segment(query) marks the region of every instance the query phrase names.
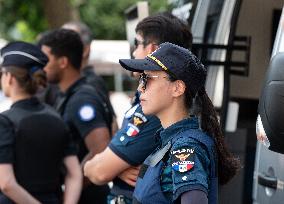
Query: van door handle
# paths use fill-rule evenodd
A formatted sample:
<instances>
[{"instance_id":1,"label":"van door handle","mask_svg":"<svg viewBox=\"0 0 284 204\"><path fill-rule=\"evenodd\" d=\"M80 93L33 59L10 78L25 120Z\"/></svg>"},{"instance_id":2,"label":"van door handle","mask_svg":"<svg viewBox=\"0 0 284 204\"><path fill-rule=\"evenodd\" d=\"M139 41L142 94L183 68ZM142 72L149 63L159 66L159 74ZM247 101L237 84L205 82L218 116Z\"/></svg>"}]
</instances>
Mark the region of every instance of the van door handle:
<instances>
[{"instance_id":1,"label":"van door handle","mask_svg":"<svg viewBox=\"0 0 284 204\"><path fill-rule=\"evenodd\" d=\"M274 189L279 189L283 190L284 186L284 182L280 180L279 180L275 177L273 177L260 173L258 175L258 183L263 186L266 187L268 187Z\"/></svg>"}]
</instances>

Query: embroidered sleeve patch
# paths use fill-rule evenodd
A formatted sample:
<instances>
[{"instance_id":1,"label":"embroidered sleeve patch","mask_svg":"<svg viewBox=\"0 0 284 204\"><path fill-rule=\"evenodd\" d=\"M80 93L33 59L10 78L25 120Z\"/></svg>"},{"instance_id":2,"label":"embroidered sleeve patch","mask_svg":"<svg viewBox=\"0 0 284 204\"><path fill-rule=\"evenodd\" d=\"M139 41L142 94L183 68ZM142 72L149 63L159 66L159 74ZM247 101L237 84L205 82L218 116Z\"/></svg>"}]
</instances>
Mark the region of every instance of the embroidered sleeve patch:
<instances>
[{"instance_id":1,"label":"embroidered sleeve patch","mask_svg":"<svg viewBox=\"0 0 284 204\"><path fill-rule=\"evenodd\" d=\"M131 123L137 127L140 126L146 122L147 122L147 118L142 114L138 112L135 112L133 116L132 115Z\"/></svg>"},{"instance_id":2,"label":"embroidered sleeve patch","mask_svg":"<svg viewBox=\"0 0 284 204\"><path fill-rule=\"evenodd\" d=\"M186 172L193 168L194 166L194 155L195 153L193 148L182 148L175 150L171 151L171 164L172 168L176 171L183 172L181 173Z\"/></svg>"},{"instance_id":3,"label":"embroidered sleeve patch","mask_svg":"<svg viewBox=\"0 0 284 204\"><path fill-rule=\"evenodd\" d=\"M78 114L79 114L79 117L81 121L85 121L85 122L93 120L95 117L95 108L91 105L82 105L84 106L80 107Z\"/></svg>"},{"instance_id":4,"label":"embroidered sleeve patch","mask_svg":"<svg viewBox=\"0 0 284 204\"><path fill-rule=\"evenodd\" d=\"M140 104L138 104L134 106L129 109L125 114L125 118L130 118L135 112L139 105Z\"/></svg>"},{"instance_id":5,"label":"embroidered sleeve patch","mask_svg":"<svg viewBox=\"0 0 284 204\"><path fill-rule=\"evenodd\" d=\"M131 137L133 136L136 136L139 132L140 131L138 127L130 123L127 125L126 134Z\"/></svg>"},{"instance_id":6,"label":"embroidered sleeve patch","mask_svg":"<svg viewBox=\"0 0 284 204\"><path fill-rule=\"evenodd\" d=\"M129 121L129 122L125 128L126 134L131 137L136 136L140 131L141 125L147 122L147 118L142 114L138 112L134 112ZM123 140L126 138L122 138Z\"/></svg>"}]
</instances>

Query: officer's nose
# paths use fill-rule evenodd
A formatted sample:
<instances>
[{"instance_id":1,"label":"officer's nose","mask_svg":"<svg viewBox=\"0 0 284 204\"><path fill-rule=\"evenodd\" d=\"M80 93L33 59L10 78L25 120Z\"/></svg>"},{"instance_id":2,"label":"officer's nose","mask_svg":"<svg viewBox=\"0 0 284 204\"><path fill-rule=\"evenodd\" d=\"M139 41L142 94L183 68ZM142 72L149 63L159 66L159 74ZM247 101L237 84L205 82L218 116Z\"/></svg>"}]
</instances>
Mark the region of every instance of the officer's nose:
<instances>
[{"instance_id":1,"label":"officer's nose","mask_svg":"<svg viewBox=\"0 0 284 204\"><path fill-rule=\"evenodd\" d=\"M142 84L141 80L139 80L139 84L137 90L142 93L146 92L145 91L145 87L143 83Z\"/></svg>"},{"instance_id":2,"label":"officer's nose","mask_svg":"<svg viewBox=\"0 0 284 204\"><path fill-rule=\"evenodd\" d=\"M136 53L137 47L135 47L132 53L133 58L136 59Z\"/></svg>"}]
</instances>

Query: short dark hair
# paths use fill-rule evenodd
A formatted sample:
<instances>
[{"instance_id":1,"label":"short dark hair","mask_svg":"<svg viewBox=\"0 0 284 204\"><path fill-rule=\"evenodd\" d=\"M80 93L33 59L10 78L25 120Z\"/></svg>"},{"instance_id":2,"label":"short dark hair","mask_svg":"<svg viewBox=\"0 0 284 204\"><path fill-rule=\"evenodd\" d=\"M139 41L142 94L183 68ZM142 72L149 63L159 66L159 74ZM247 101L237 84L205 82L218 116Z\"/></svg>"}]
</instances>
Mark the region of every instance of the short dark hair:
<instances>
[{"instance_id":1,"label":"short dark hair","mask_svg":"<svg viewBox=\"0 0 284 204\"><path fill-rule=\"evenodd\" d=\"M180 46L185 48L190 49L192 45L192 35L189 27L186 23L179 19L175 16L167 12L164 12L144 18L144 19L137 24L135 32L141 34L145 41L146 42L154 42L158 45L165 42L169 42Z\"/></svg>"},{"instance_id":2,"label":"short dark hair","mask_svg":"<svg viewBox=\"0 0 284 204\"><path fill-rule=\"evenodd\" d=\"M81 39L79 35L74 31L67 29L57 29L50 32L43 36L39 43L41 46L45 45L51 48L51 53L58 57L62 57L63 56L67 57L70 62L76 69L80 69L82 60L83 52L83 44Z\"/></svg>"}]
</instances>

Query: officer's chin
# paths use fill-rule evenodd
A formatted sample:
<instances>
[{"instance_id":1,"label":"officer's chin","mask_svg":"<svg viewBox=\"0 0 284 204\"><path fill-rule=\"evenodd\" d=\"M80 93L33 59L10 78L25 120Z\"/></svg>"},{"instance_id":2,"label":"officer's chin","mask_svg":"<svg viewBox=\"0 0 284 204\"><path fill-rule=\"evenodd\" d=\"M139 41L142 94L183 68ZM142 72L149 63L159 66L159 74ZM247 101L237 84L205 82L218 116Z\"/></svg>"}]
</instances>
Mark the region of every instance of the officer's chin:
<instances>
[{"instance_id":1,"label":"officer's chin","mask_svg":"<svg viewBox=\"0 0 284 204\"><path fill-rule=\"evenodd\" d=\"M146 115L152 115L153 113L148 109L146 103L145 105L146 102L145 101L141 101L140 103L142 108L143 113Z\"/></svg>"}]
</instances>

